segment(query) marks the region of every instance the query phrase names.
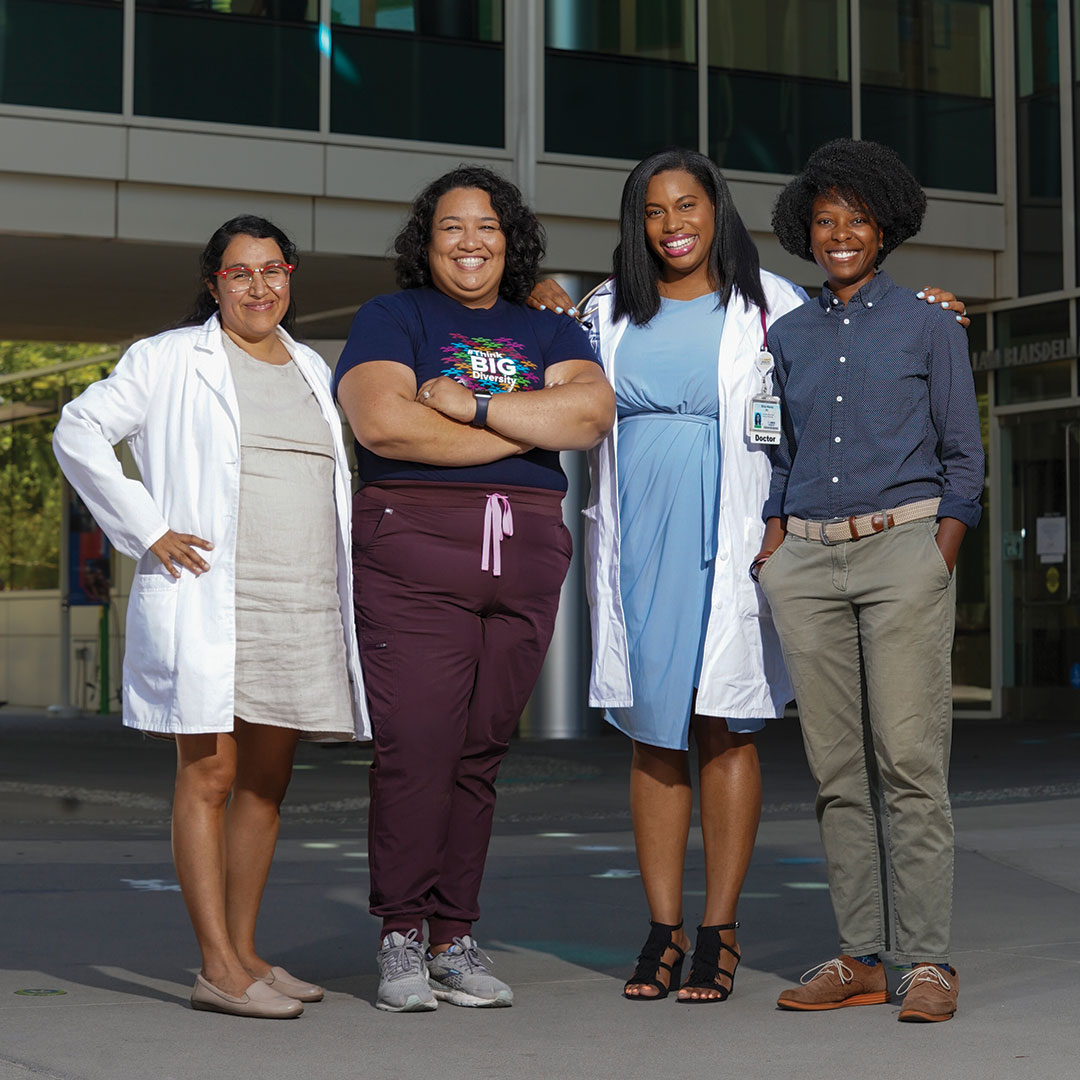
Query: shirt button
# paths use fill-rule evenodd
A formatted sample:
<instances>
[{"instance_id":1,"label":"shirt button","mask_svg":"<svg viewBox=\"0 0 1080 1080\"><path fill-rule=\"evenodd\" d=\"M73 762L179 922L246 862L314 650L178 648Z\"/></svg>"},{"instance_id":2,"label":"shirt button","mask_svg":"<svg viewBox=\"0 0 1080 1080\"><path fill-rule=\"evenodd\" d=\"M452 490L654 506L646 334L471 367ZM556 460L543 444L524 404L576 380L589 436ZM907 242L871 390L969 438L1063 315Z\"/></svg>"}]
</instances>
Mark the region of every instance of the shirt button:
<instances>
[{"instance_id":1,"label":"shirt button","mask_svg":"<svg viewBox=\"0 0 1080 1080\"><path fill-rule=\"evenodd\" d=\"M832 483L838 483L838 477L834 476L833 478L832 476Z\"/></svg>"},{"instance_id":2,"label":"shirt button","mask_svg":"<svg viewBox=\"0 0 1080 1080\"><path fill-rule=\"evenodd\" d=\"M873 307L873 303L868 301L866 306L869 308L871 308Z\"/></svg>"},{"instance_id":3,"label":"shirt button","mask_svg":"<svg viewBox=\"0 0 1080 1080\"><path fill-rule=\"evenodd\" d=\"M847 318L843 319L844 325L848 325L850 322L851 321Z\"/></svg>"},{"instance_id":4,"label":"shirt button","mask_svg":"<svg viewBox=\"0 0 1080 1080\"><path fill-rule=\"evenodd\" d=\"M842 402L842 399L843 401L842 395L837 395L836 400L838 402Z\"/></svg>"},{"instance_id":5,"label":"shirt button","mask_svg":"<svg viewBox=\"0 0 1080 1080\"><path fill-rule=\"evenodd\" d=\"M834 306L838 305L839 302L837 298L833 298L831 302Z\"/></svg>"},{"instance_id":6,"label":"shirt button","mask_svg":"<svg viewBox=\"0 0 1080 1080\"><path fill-rule=\"evenodd\" d=\"M846 357L842 355L839 359L840 364L841 363L846 363Z\"/></svg>"},{"instance_id":7,"label":"shirt button","mask_svg":"<svg viewBox=\"0 0 1080 1080\"><path fill-rule=\"evenodd\" d=\"M835 437L834 442L838 444L841 442L841 437L837 436L839 437Z\"/></svg>"}]
</instances>

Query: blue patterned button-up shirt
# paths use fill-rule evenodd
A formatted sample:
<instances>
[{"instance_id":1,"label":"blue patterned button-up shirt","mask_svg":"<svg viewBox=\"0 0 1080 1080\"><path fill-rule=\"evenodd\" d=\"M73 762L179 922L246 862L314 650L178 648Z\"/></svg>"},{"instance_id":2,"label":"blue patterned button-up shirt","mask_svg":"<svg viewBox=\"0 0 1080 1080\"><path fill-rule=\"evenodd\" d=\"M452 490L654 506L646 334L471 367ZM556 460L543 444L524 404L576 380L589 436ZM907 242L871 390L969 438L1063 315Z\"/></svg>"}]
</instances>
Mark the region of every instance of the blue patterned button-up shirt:
<instances>
[{"instance_id":1,"label":"blue patterned button-up shirt","mask_svg":"<svg viewBox=\"0 0 1080 1080\"><path fill-rule=\"evenodd\" d=\"M820 521L889 509L914 501L941 496L938 517L953 517L973 528L981 517L984 460L978 411L965 334L952 313L924 302L880 272L844 306L826 285L818 300L785 315L769 329L769 346L775 357L774 382L782 399L783 441L775 448L772 484L763 517L789 516Z\"/></svg>"}]
</instances>

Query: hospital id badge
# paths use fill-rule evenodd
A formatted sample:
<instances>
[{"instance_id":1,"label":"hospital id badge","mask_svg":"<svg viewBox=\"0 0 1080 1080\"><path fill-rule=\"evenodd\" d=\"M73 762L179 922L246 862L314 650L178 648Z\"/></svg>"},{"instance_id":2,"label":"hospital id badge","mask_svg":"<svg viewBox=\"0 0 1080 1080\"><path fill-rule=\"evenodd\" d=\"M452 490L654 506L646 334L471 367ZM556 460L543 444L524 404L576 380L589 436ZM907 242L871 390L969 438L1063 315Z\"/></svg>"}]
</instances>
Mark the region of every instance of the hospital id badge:
<instances>
[{"instance_id":1,"label":"hospital id badge","mask_svg":"<svg viewBox=\"0 0 1080 1080\"><path fill-rule=\"evenodd\" d=\"M774 362L772 354L763 348L755 360L755 368L761 380L761 391L747 400L746 431L750 444L765 445L779 445L781 430L781 407L780 398L771 394L769 384Z\"/></svg>"},{"instance_id":2,"label":"hospital id badge","mask_svg":"<svg viewBox=\"0 0 1080 1080\"><path fill-rule=\"evenodd\" d=\"M752 397L747 401L746 430L751 444L778 445L781 437L781 405L779 397L761 394Z\"/></svg>"}]
</instances>

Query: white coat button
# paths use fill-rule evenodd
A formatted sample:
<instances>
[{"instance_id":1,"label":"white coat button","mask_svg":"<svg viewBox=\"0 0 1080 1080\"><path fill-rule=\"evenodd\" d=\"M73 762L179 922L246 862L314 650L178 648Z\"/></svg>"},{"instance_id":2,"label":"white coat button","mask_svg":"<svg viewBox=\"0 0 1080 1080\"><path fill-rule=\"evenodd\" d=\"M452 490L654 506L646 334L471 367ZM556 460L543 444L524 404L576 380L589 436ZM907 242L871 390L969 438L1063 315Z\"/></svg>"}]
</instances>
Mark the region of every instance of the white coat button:
<instances>
[{"instance_id":1,"label":"white coat button","mask_svg":"<svg viewBox=\"0 0 1080 1080\"><path fill-rule=\"evenodd\" d=\"M728 557L728 552L725 550L721 550L718 552L718 556L721 561L726 561Z\"/></svg>"}]
</instances>

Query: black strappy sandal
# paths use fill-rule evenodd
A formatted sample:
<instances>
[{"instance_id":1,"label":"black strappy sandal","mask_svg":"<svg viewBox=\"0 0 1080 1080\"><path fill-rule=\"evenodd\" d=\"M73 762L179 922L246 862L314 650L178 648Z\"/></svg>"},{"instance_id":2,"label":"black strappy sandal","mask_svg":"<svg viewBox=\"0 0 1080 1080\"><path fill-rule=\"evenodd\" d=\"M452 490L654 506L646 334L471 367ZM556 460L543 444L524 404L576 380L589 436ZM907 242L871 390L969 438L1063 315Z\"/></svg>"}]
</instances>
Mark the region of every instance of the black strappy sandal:
<instances>
[{"instance_id":1,"label":"black strappy sandal","mask_svg":"<svg viewBox=\"0 0 1080 1080\"><path fill-rule=\"evenodd\" d=\"M671 990L677 990L685 957L685 951L673 943L672 935L682 928L682 922L676 925L668 925L650 921L651 930L638 960L634 973L624 986L623 995L629 1001L657 1001L666 998ZM628 994L627 989L634 985L655 987L658 991L656 995ZM674 964L663 963L663 955L669 949L673 949L678 955ZM661 967L668 972L668 982L666 986L658 980L658 975Z\"/></svg>"},{"instance_id":2,"label":"black strappy sandal","mask_svg":"<svg viewBox=\"0 0 1080 1080\"><path fill-rule=\"evenodd\" d=\"M716 991L718 997L678 998L679 1003L697 1004L722 1002L727 1000L733 988L735 974L742 955L721 940L719 932L739 928L739 922L698 927L690 974L681 989ZM730 971L720 966L720 950L725 950L734 957L734 965ZM730 982L730 986L719 985L716 980L720 976L726 976Z\"/></svg>"}]
</instances>

